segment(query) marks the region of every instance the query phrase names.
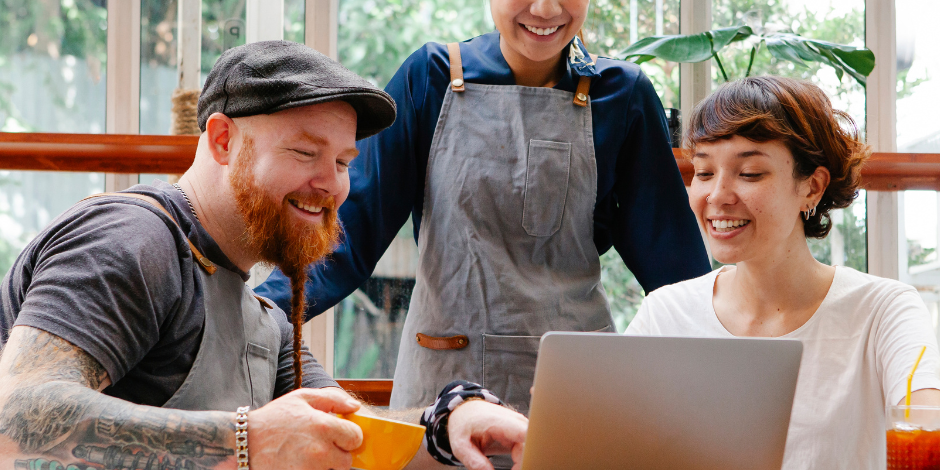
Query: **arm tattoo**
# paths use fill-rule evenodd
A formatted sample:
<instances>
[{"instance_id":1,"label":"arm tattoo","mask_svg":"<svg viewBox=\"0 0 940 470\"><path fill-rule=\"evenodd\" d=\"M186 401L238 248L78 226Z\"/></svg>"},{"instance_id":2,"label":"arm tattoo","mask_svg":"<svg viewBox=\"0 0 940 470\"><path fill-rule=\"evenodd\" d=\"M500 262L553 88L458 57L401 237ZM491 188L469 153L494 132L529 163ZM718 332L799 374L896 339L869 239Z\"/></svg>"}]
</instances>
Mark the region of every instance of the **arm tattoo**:
<instances>
[{"instance_id":1,"label":"arm tattoo","mask_svg":"<svg viewBox=\"0 0 940 470\"><path fill-rule=\"evenodd\" d=\"M49 384L52 386L27 386L16 390L9 396L8 403L0 412L0 434L7 436L20 445L21 450L27 453L35 453L46 448L50 443L73 431L80 417L84 414L86 407L72 397L75 387L65 385L66 390L62 390L63 384Z\"/></svg>"},{"instance_id":2,"label":"arm tattoo","mask_svg":"<svg viewBox=\"0 0 940 470\"><path fill-rule=\"evenodd\" d=\"M59 380L79 383L96 390L108 377L107 373L99 362L83 351L59 337L38 329L28 328L22 342L25 346L16 351L10 371L11 376L33 373L39 370L43 370L43 375L46 380Z\"/></svg>"},{"instance_id":3,"label":"arm tattoo","mask_svg":"<svg viewBox=\"0 0 940 470\"><path fill-rule=\"evenodd\" d=\"M143 470L196 470L209 469L234 458L234 424L229 412L193 412L136 405L100 393L95 390L107 380L107 374L97 361L80 349L61 339L44 331L27 328L14 349L7 347L6 354L14 354L6 370L0 370L0 382L16 383L5 393L0 393L0 456L13 454L15 469L45 468L42 462L53 462L63 469L71 465L79 469L113 468ZM3 436L13 443L14 448L4 448Z\"/></svg>"}]
</instances>

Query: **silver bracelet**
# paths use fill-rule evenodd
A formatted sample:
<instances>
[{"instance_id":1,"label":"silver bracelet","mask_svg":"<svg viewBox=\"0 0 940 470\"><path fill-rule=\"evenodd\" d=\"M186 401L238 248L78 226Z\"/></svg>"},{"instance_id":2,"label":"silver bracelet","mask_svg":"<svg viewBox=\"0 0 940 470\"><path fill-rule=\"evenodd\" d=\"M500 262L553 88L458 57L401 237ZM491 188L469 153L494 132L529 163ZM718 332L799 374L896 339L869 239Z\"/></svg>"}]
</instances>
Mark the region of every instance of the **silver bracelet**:
<instances>
[{"instance_id":1,"label":"silver bracelet","mask_svg":"<svg viewBox=\"0 0 940 470\"><path fill-rule=\"evenodd\" d=\"M235 426L237 469L242 470L249 470L248 457L248 438L247 425L248 419L247 414L250 408L246 406L237 408L236 417L236 426Z\"/></svg>"}]
</instances>

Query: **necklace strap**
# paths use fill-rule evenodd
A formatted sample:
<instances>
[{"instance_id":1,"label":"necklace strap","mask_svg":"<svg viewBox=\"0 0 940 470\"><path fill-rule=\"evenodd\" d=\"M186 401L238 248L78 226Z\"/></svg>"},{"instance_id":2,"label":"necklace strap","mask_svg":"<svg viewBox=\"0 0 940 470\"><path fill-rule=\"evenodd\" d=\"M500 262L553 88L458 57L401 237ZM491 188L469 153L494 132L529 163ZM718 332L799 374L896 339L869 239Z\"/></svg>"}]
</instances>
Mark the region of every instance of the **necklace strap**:
<instances>
[{"instance_id":1,"label":"necklace strap","mask_svg":"<svg viewBox=\"0 0 940 470\"><path fill-rule=\"evenodd\" d=\"M186 193L181 187L178 183L174 183L173 185L182 195L186 201L190 209L193 216L194 216L198 222L199 218L197 214L191 201Z\"/></svg>"}]
</instances>

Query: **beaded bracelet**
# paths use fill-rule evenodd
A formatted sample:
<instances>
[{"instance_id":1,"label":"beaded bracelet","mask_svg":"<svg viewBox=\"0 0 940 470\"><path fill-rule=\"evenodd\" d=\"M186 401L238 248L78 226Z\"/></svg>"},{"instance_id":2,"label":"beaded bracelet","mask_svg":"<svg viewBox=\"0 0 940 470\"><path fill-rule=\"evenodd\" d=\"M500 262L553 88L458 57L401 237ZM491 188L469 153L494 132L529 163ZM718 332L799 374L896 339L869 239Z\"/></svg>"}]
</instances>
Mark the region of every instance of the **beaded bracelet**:
<instances>
[{"instance_id":1,"label":"beaded bracelet","mask_svg":"<svg viewBox=\"0 0 940 470\"><path fill-rule=\"evenodd\" d=\"M452 411L467 400L475 398L499 405L503 405L502 401L489 391L478 384L461 380L455 380L444 387L435 402L427 408L422 415L420 423L426 426L425 439L427 450L434 459L443 464L453 466L461 466L460 461L453 456L447 428L449 417Z\"/></svg>"},{"instance_id":2,"label":"beaded bracelet","mask_svg":"<svg viewBox=\"0 0 940 470\"><path fill-rule=\"evenodd\" d=\"M248 440L247 423L248 419L247 414L250 408L246 406L237 408L236 417L236 425L235 427L237 467L238 470L249 470L248 459Z\"/></svg>"}]
</instances>

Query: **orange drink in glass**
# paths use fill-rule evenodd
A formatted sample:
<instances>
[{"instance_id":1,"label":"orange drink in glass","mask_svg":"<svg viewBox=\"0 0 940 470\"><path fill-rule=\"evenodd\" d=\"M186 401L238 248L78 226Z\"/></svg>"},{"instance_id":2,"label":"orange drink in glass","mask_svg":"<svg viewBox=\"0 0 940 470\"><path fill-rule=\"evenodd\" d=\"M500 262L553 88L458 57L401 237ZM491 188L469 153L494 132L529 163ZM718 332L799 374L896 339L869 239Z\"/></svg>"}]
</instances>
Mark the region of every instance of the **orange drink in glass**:
<instances>
[{"instance_id":1,"label":"orange drink in glass","mask_svg":"<svg viewBox=\"0 0 940 470\"><path fill-rule=\"evenodd\" d=\"M940 469L940 407L934 406L899 405L886 407L887 441L887 470L921 470Z\"/></svg>"}]
</instances>

